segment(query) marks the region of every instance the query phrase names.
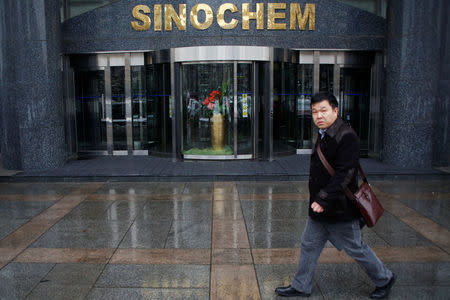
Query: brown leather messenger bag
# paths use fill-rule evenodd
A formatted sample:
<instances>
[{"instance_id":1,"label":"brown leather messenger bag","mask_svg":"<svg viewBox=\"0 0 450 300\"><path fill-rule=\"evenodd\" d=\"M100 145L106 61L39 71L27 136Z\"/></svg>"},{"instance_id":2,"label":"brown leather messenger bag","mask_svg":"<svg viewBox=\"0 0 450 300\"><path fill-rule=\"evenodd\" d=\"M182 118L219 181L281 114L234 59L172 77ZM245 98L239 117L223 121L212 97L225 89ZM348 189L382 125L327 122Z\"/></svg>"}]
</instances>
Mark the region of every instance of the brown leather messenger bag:
<instances>
[{"instance_id":1,"label":"brown leather messenger bag","mask_svg":"<svg viewBox=\"0 0 450 300\"><path fill-rule=\"evenodd\" d=\"M347 197L355 203L359 209L368 227L373 227L381 216L383 214L384 210L382 206L375 195L369 184L360 164L358 163L359 172L363 181L356 193L354 195L347 187L343 190ZM319 139L316 143L316 149L318 153L320 159L322 163L325 167L331 176L334 176L335 171L331 165L329 164L321 150Z\"/></svg>"}]
</instances>

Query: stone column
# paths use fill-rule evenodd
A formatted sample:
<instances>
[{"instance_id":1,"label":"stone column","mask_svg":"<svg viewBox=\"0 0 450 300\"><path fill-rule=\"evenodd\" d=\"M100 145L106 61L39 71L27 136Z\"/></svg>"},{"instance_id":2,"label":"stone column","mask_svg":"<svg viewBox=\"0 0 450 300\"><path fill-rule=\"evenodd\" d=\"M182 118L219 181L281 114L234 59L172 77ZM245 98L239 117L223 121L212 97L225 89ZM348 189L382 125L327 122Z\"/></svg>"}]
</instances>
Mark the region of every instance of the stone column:
<instances>
[{"instance_id":1,"label":"stone column","mask_svg":"<svg viewBox=\"0 0 450 300\"><path fill-rule=\"evenodd\" d=\"M382 155L382 161L400 167L432 167L434 141L432 137L435 129L433 127L436 114L438 83L440 67L439 47L441 38L443 34L442 30L441 19L444 15L440 12L446 0L429 1L415 0L392 0L388 2L387 21L387 58L386 81L386 102L384 108L384 145Z\"/></svg>"},{"instance_id":2,"label":"stone column","mask_svg":"<svg viewBox=\"0 0 450 300\"><path fill-rule=\"evenodd\" d=\"M1 95L1 108L2 134L1 147L3 166L9 169L36 170L55 168L63 164L65 160L64 119L64 111L62 95L61 68L61 62L60 9L58 0L38 0L28 1L2 0L0 4L0 32L2 41L0 66L1 72L0 81Z\"/></svg>"},{"instance_id":3,"label":"stone column","mask_svg":"<svg viewBox=\"0 0 450 300\"><path fill-rule=\"evenodd\" d=\"M447 14L450 10L450 1L441 0L442 4L440 20L441 24L440 35L439 60L440 72L438 84L437 103L435 110L433 144L433 163L435 166L448 167L450 164L450 139L449 135L450 129L450 19Z\"/></svg>"},{"instance_id":4,"label":"stone column","mask_svg":"<svg viewBox=\"0 0 450 300\"><path fill-rule=\"evenodd\" d=\"M439 61L438 52L439 37L436 33L440 26L438 19L440 5L440 1L402 0L389 1L387 15L387 58L386 81L386 101L384 109L384 144L382 158L384 162L401 167L431 167L432 161L434 108L436 104L437 83L439 71Z\"/></svg>"}]
</instances>

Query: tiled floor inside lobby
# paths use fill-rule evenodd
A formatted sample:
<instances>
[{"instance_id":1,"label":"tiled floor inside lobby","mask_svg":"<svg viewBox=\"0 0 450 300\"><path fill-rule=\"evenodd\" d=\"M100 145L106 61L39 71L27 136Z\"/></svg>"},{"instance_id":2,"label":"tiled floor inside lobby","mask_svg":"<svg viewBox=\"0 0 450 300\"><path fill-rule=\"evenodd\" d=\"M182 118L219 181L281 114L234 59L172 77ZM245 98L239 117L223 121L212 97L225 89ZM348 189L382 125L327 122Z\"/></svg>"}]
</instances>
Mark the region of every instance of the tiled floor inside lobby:
<instances>
[{"instance_id":1,"label":"tiled floor inside lobby","mask_svg":"<svg viewBox=\"0 0 450 300\"><path fill-rule=\"evenodd\" d=\"M295 273L299 253L300 237L306 221L308 192L307 182L295 181L263 182L238 182L163 182L15 183L0 183L0 299L277 299L274 293L275 287L288 284ZM380 222L373 228L363 230L364 239L399 277L392 291L390 299L450 299L450 182L447 176L442 179L371 181L386 210ZM321 256L311 299L366 299L374 287L361 268L344 254L328 244Z\"/></svg>"}]
</instances>

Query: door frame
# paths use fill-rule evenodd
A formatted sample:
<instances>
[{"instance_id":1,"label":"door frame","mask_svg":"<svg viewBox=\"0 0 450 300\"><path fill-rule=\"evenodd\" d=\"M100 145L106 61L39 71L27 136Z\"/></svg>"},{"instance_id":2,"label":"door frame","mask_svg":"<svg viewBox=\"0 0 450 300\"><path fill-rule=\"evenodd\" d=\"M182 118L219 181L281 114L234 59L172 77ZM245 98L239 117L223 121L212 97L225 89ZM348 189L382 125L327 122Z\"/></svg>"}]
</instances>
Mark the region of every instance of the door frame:
<instances>
[{"instance_id":1,"label":"door frame","mask_svg":"<svg viewBox=\"0 0 450 300\"><path fill-rule=\"evenodd\" d=\"M217 61L234 63L234 77L238 76L235 68L239 62L251 62L253 74L253 97L252 101L254 114L253 127L253 154L241 156L236 154L237 145L234 145L234 154L231 159L240 159L260 158L273 160L273 77L274 61L294 59L299 64L313 64L313 93L318 92L319 88L319 72L321 64L334 64L333 91L339 102L342 98L340 88L340 69L346 67L371 67L370 102L370 112L378 110L381 104L382 92L381 84L382 54L375 51L339 50L327 49L282 49L270 47L250 46L201 46L197 47L186 47L152 51L141 51L77 54L68 55L65 59L64 66L67 77L67 86L73 85L73 89L67 88L68 107L73 106L73 138L74 155L149 155L149 150L133 150L132 122L131 75L131 66L143 66L149 63L156 63L162 60L170 65L170 83L172 106L172 137L172 149L169 153L175 162L186 157L181 154L182 125L181 102L182 104L180 69L181 64L187 62L195 63L205 62L210 63ZM107 142L106 150L78 151L77 126L74 89L75 91L74 72L80 71L104 69ZM125 73L124 84L126 108L127 150L113 150L113 143L111 76L111 70L112 66L123 66ZM374 120L370 119L369 128L369 147L379 136L378 122L379 115ZM312 149L297 149L297 154L306 154L311 153ZM317 132L313 130L311 140L315 140ZM206 159L219 159L216 155ZM237 103L237 95L234 95L234 103ZM70 109L66 109L66 113L70 115ZM236 85L236 77L232 83ZM238 131L234 129L234 136ZM234 137L235 144L238 138Z\"/></svg>"},{"instance_id":2,"label":"door frame","mask_svg":"<svg viewBox=\"0 0 450 300\"><path fill-rule=\"evenodd\" d=\"M259 110L257 109L258 99L256 63L262 61L270 61L270 56L271 48L267 47L239 46L204 46L200 47L191 47L171 48L172 91L172 95L175 95L175 117L172 121L178 135L174 139L175 146L173 156L174 160L190 159L207 160L252 159L258 157L258 116ZM233 112L234 116L233 121L233 155L192 155L182 154L183 126L183 121L182 106L183 100L181 90L182 90L181 69L183 64L204 64L224 63L233 63ZM252 153L248 154L237 154L238 148L237 132L238 124L238 118L237 71L239 63L251 63L252 73L252 91L253 95L252 100L253 115L252 128Z\"/></svg>"},{"instance_id":3,"label":"door frame","mask_svg":"<svg viewBox=\"0 0 450 300\"><path fill-rule=\"evenodd\" d=\"M106 150L79 151L77 146L77 153L88 156L105 155L148 155L148 150L133 150L132 108L131 89L131 66L137 66L144 65L144 52L127 52L123 53L109 53L87 54L72 57L70 60L71 67L73 72L102 70L104 73L104 98L107 146ZM112 98L111 67L124 67L124 86L125 108L126 130L126 138L127 150L114 150L113 129ZM75 119L76 124L79 121Z\"/></svg>"}]
</instances>

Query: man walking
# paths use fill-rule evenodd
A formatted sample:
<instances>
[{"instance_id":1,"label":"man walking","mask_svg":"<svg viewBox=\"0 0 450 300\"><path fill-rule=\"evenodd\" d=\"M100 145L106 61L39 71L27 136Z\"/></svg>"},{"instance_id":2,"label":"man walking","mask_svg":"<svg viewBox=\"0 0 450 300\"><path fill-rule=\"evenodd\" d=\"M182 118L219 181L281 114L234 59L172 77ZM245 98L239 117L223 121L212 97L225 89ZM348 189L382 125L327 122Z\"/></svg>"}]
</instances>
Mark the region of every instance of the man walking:
<instances>
[{"instance_id":1,"label":"man walking","mask_svg":"<svg viewBox=\"0 0 450 300\"><path fill-rule=\"evenodd\" d=\"M320 93L313 96L311 103L313 121L319 129L319 136L317 141L326 159L335 170L335 175L331 176L320 160L316 149L312 153L311 158L309 184L310 198L309 216L301 241L301 252L298 270L291 285L287 287L279 287L275 290L278 295L289 297L308 297L312 290L314 274L320 255L328 239L338 250L343 250L360 264L377 287L370 295L371 298L380 299L387 297L396 277L379 259L371 249L361 239L361 234L359 222L361 215L356 206L344 195L344 188L348 187L353 193L358 189L357 174L359 155L359 140L355 132L338 117L338 104L336 98L332 95Z\"/></svg>"}]
</instances>

